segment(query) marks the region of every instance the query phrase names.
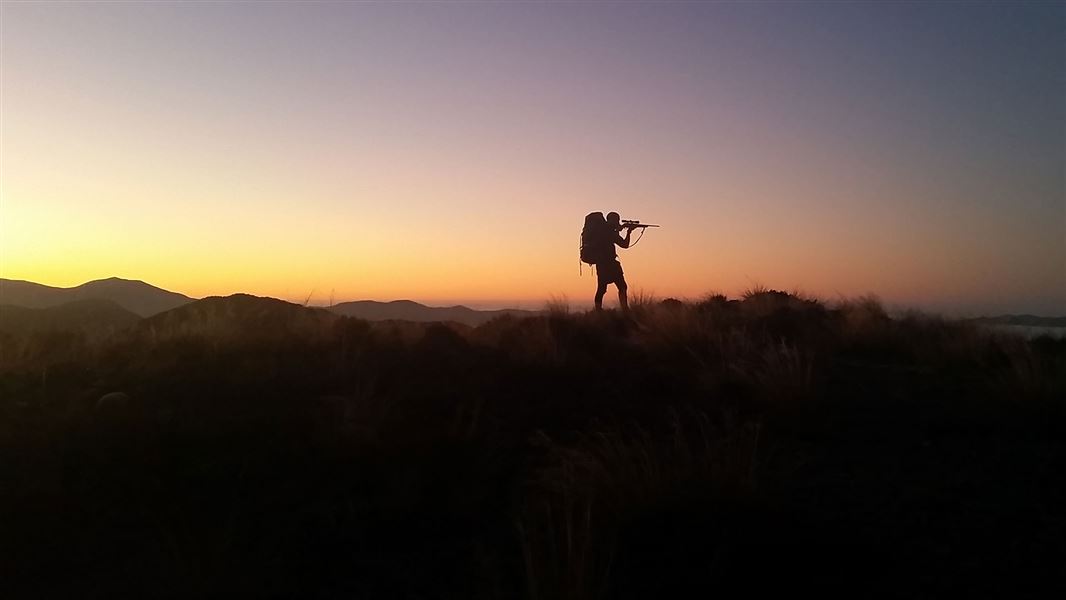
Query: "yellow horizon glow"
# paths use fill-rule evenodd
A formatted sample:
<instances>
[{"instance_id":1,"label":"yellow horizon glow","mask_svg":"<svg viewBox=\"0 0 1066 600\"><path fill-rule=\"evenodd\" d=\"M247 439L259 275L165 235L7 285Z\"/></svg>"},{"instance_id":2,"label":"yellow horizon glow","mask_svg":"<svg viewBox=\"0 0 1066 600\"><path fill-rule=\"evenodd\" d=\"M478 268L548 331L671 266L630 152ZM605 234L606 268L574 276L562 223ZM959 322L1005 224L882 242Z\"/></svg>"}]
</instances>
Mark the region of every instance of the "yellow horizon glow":
<instances>
[{"instance_id":1,"label":"yellow horizon glow","mask_svg":"<svg viewBox=\"0 0 1066 600\"><path fill-rule=\"evenodd\" d=\"M833 83L839 77L865 82L865 72L817 71L802 77L787 68L793 58L760 37L723 29L720 46L684 64L671 55L647 69L633 65L655 56L602 54L601 39L575 33L559 46L512 46L508 32L475 28L465 42L415 16L383 7L343 9L381 17L356 36L329 27L333 8L316 16L287 7L74 7L52 10L4 4L0 119L0 276L65 287L112 276L135 279L195 297L243 292L300 302L365 299L533 305L563 295L579 306L590 303L596 280L578 276L578 235L585 213L600 210L661 224L632 249L618 251L631 289L666 297L697 298L714 291L735 296L756 283L828 298L874 294L891 303L976 310L1051 310L1066 299L1066 243L1045 218L1063 198L1062 182L1043 177L1052 154L993 151L996 145L916 139L931 114L956 114L953 106L918 109L901 100ZM292 36L292 60L272 46L275 33ZM231 29L249 14L264 19L262 31ZM203 36L204 49L183 42L190 31ZM392 27L410 37L375 35L377 27ZM125 22L127 17L151 26L152 36ZM293 17L334 45L291 25ZM912 73L887 71L886 80L895 83ZM419 37L456 44L442 50ZM981 130L993 142L1006 133Z\"/></svg>"}]
</instances>

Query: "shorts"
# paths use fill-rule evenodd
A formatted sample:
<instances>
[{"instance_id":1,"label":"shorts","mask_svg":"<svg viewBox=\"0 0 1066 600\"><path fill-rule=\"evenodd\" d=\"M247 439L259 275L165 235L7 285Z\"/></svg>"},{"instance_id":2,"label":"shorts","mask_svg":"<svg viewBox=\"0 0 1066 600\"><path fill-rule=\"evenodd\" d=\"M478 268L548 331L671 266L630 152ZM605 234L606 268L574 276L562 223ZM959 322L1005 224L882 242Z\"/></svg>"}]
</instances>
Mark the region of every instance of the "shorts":
<instances>
[{"instance_id":1,"label":"shorts","mask_svg":"<svg viewBox=\"0 0 1066 600\"><path fill-rule=\"evenodd\" d=\"M616 260L596 264L597 279L599 285L604 286L609 284L624 285L625 283L624 276L621 264Z\"/></svg>"}]
</instances>

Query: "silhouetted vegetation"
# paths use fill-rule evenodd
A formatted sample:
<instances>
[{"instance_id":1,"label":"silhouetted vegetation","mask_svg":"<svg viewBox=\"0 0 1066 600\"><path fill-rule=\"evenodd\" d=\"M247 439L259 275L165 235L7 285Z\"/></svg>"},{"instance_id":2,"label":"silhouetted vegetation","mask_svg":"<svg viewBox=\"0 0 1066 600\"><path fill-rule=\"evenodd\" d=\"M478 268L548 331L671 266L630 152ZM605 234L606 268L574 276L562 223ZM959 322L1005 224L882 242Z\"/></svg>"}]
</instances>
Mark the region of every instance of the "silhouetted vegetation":
<instances>
[{"instance_id":1,"label":"silhouetted vegetation","mask_svg":"<svg viewBox=\"0 0 1066 600\"><path fill-rule=\"evenodd\" d=\"M886 597L938 597L965 591L1020 598L1063 588L1066 524L1066 340L1000 335L975 325L916 314L893 318L871 297L833 304L760 288L736 301L717 294L696 302L631 298L632 320L613 313L578 313L557 300L539 317L500 317L480 326L365 321L251 296L200 300L120 330L6 332L0 340L0 571L6 597L595 598L664 598L781 592Z\"/></svg>"}]
</instances>

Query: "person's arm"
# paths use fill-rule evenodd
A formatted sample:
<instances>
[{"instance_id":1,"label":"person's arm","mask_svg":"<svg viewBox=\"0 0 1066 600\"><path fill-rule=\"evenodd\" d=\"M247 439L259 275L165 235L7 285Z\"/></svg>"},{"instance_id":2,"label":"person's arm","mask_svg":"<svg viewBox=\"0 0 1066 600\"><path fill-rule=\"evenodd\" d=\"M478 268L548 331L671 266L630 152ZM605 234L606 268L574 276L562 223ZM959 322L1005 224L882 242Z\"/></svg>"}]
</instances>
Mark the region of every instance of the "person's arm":
<instances>
[{"instance_id":1,"label":"person's arm","mask_svg":"<svg viewBox=\"0 0 1066 600\"><path fill-rule=\"evenodd\" d=\"M619 246L624 249L628 248L630 245L630 240L633 229L626 227L626 234L624 238L617 234L615 234L615 243Z\"/></svg>"}]
</instances>

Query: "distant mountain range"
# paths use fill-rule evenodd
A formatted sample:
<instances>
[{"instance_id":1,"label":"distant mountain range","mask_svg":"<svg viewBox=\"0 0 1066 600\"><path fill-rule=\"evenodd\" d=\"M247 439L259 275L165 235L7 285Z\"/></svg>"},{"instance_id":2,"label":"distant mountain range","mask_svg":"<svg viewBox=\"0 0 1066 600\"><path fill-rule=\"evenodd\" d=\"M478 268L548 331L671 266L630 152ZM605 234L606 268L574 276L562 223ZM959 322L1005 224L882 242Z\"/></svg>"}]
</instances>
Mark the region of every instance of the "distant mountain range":
<instances>
[{"instance_id":1,"label":"distant mountain range","mask_svg":"<svg viewBox=\"0 0 1066 600\"><path fill-rule=\"evenodd\" d=\"M148 317L183 305L193 301L190 297L153 286L142 281L113 278L93 281L71 288L54 287L26 281L5 279L0 278L0 305L9 305L37 309L55 307L72 302L87 300L108 300L122 308L142 317Z\"/></svg>"},{"instance_id":2,"label":"distant mountain range","mask_svg":"<svg viewBox=\"0 0 1066 600\"><path fill-rule=\"evenodd\" d=\"M349 316L371 321L392 320L401 320L417 322L455 322L473 326L479 325L497 317L507 315L519 317L537 314L533 311L511 309L480 311L459 305L448 307L431 307L407 300L399 300L390 302L364 301L345 302L332 306L329 310L340 315Z\"/></svg>"},{"instance_id":3,"label":"distant mountain range","mask_svg":"<svg viewBox=\"0 0 1066 600\"><path fill-rule=\"evenodd\" d=\"M129 323L129 317L151 318L148 325L171 331L180 321L186 329L197 330L237 321L252 322L259 317L261 327L276 327L286 320L319 321L322 314L342 315L373 321L451 322L476 326L502 315L529 316L537 312L513 309L481 311L462 306L432 307L407 300L389 302L363 301L346 302L327 308L310 308L271 298L261 298L244 294L198 300L153 286L142 281L115 278L93 281L71 288L54 287L25 281L0 278L0 331L14 332L54 328L69 329L74 323L93 323L92 327L112 327Z\"/></svg>"},{"instance_id":4,"label":"distant mountain range","mask_svg":"<svg viewBox=\"0 0 1066 600\"><path fill-rule=\"evenodd\" d=\"M272 298L261 298L244 294L198 300L153 286L142 281L114 278L92 281L72 288L60 288L25 281L0 278L0 332L12 334L40 330L61 330L106 331L130 326L144 318L143 326L169 331L180 327L192 331L229 326L293 329L320 328L333 314L372 321L452 322L475 327L499 316L525 317L539 314L535 311L512 309L480 311L464 306L432 307L408 300L387 302L369 301L344 302L331 307L310 308ZM1066 317L1044 317L1029 315L1002 315L971 320L983 324L1037 327L1066 327Z\"/></svg>"}]
</instances>

